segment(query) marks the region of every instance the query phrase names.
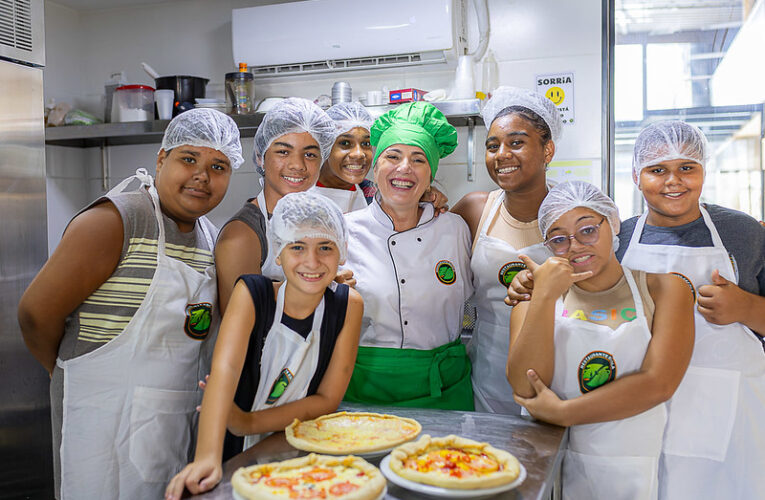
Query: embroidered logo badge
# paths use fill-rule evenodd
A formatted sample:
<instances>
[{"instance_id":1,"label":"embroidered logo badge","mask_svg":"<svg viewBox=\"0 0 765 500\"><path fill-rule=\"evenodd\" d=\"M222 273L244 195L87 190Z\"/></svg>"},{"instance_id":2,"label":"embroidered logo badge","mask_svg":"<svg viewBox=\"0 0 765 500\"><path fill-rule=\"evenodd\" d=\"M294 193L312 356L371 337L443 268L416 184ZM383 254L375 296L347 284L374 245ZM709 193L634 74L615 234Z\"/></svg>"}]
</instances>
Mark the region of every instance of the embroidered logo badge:
<instances>
[{"instance_id":1,"label":"embroidered logo badge","mask_svg":"<svg viewBox=\"0 0 765 500\"><path fill-rule=\"evenodd\" d=\"M517 261L505 263L499 270L498 275L498 279L500 284L505 287L509 287L512 281L518 272L526 268L526 266L523 262Z\"/></svg>"},{"instance_id":2,"label":"embroidered logo badge","mask_svg":"<svg viewBox=\"0 0 765 500\"><path fill-rule=\"evenodd\" d=\"M436 264L435 269L435 273L438 280L442 283L448 285L455 283L456 279L456 272L454 266L450 261L446 260L441 260Z\"/></svg>"},{"instance_id":3,"label":"embroidered logo badge","mask_svg":"<svg viewBox=\"0 0 765 500\"><path fill-rule=\"evenodd\" d=\"M212 320L212 304L204 302L205 303L189 304L186 307L186 314L184 328L185 333L191 338L195 340L204 340L208 334Z\"/></svg>"},{"instance_id":4,"label":"embroidered logo badge","mask_svg":"<svg viewBox=\"0 0 765 500\"><path fill-rule=\"evenodd\" d=\"M275 403L283 394L294 377L293 373L288 368L284 368L274 382L271 388L267 399L266 404L270 405Z\"/></svg>"},{"instance_id":5,"label":"embroidered logo badge","mask_svg":"<svg viewBox=\"0 0 765 500\"><path fill-rule=\"evenodd\" d=\"M586 355L579 364L578 373L578 378L581 392L584 394L614 380L616 377L617 368L613 356L609 353L601 351L595 351Z\"/></svg>"}]
</instances>

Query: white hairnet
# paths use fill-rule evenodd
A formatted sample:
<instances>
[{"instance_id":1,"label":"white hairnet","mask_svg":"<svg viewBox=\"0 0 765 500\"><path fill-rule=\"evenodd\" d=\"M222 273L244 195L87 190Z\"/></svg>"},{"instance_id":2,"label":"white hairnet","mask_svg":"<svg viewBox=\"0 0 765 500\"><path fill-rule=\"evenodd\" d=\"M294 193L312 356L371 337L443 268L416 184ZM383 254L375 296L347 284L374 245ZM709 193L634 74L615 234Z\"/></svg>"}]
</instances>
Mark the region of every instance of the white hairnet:
<instances>
[{"instance_id":1,"label":"white hairnet","mask_svg":"<svg viewBox=\"0 0 765 500\"><path fill-rule=\"evenodd\" d=\"M239 129L231 117L214 109L206 108L195 108L180 114L173 118L166 128L160 148L168 151L182 145L212 148L221 152L228 158L233 169L237 169L244 161L242 154Z\"/></svg>"},{"instance_id":2,"label":"white hairnet","mask_svg":"<svg viewBox=\"0 0 765 500\"><path fill-rule=\"evenodd\" d=\"M563 126L560 113L554 103L543 95L524 88L501 86L492 92L492 96L486 103L481 113L487 130L490 128L491 124L504 109L513 106L518 106L526 108L537 114L546 124L550 130L552 139L555 143L561 138Z\"/></svg>"},{"instance_id":3,"label":"white hairnet","mask_svg":"<svg viewBox=\"0 0 765 500\"><path fill-rule=\"evenodd\" d=\"M612 235L618 244L618 239L617 235L620 228L620 220L617 206L613 201L592 184L581 181L566 181L558 184L551 188L540 206L538 214L538 222L543 238L547 239L547 232L553 224L563 215L575 208L582 207L590 209L606 217L612 229Z\"/></svg>"},{"instance_id":4,"label":"white hairnet","mask_svg":"<svg viewBox=\"0 0 765 500\"><path fill-rule=\"evenodd\" d=\"M282 100L267 112L262 122L258 127L254 139L253 159L258 172L263 176L264 155L266 151L275 140L287 134L308 132L317 142L321 151L322 163L327 159L335 140L335 124L329 116L313 102L306 99L293 97Z\"/></svg>"},{"instance_id":5,"label":"white hairnet","mask_svg":"<svg viewBox=\"0 0 765 500\"><path fill-rule=\"evenodd\" d=\"M267 237L273 255L278 256L289 243L305 238L325 238L335 243L339 250L341 263L347 258L347 248L348 230L343 215L337 205L328 198L318 194L309 192L296 192L287 194L277 202L268 226Z\"/></svg>"},{"instance_id":6,"label":"white hairnet","mask_svg":"<svg viewBox=\"0 0 765 500\"><path fill-rule=\"evenodd\" d=\"M697 126L678 120L667 120L654 123L644 128L639 134L635 142L633 156L633 174L636 179L643 168L667 161L679 159L685 159L697 162L705 169L707 158L707 140L703 132Z\"/></svg>"},{"instance_id":7,"label":"white hairnet","mask_svg":"<svg viewBox=\"0 0 765 500\"><path fill-rule=\"evenodd\" d=\"M370 130L373 123L374 119L366 108L361 104L357 102L341 102L330 107L326 112L337 125L336 136L358 127Z\"/></svg>"}]
</instances>

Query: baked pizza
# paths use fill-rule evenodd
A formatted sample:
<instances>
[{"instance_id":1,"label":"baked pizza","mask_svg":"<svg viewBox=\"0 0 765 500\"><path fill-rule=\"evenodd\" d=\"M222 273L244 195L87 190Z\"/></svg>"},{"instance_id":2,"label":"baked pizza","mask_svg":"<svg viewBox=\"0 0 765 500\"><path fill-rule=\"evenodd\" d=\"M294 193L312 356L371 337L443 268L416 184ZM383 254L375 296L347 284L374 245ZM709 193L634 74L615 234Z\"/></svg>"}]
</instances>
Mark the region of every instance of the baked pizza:
<instances>
[{"instance_id":1,"label":"baked pizza","mask_svg":"<svg viewBox=\"0 0 765 500\"><path fill-rule=\"evenodd\" d=\"M233 489L242 497L249 500L320 499L371 500L378 498L383 492L386 486L386 481L378 469L359 457L349 456L339 457L310 454L306 456L274 463L255 465L238 469L233 475L231 481Z\"/></svg>"},{"instance_id":2,"label":"baked pizza","mask_svg":"<svg viewBox=\"0 0 765 500\"><path fill-rule=\"evenodd\" d=\"M416 420L389 415L361 412L340 412L322 416L313 420L302 422L296 419L285 430L287 441L294 447L301 450L330 454L358 454L386 450L416 438L421 430L421 426Z\"/></svg>"},{"instance_id":3,"label":"baked pizza","mask_svg":"<svg viewBox=\"0 0 765 500\"><path fill-rule=\"evenodd\" d=\"M452 435L439 438L432 438L428 435L424 435L415 442L403 444L391 452L390 469L403 478L420 483L452 489L476 489L497 487L515 481L520 473L520 464L516 458L508 452L494 448L487 443L482 443Z\"/></svg>"}]
</instances>

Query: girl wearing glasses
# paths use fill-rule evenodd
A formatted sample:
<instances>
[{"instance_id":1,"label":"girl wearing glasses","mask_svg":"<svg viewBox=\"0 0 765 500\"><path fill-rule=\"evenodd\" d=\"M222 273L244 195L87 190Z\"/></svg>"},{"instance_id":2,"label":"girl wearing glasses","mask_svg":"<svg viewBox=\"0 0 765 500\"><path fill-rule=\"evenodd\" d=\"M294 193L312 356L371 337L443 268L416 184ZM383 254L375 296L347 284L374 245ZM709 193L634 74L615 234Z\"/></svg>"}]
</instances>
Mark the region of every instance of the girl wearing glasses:
<instances>
[{"instance_id":1,"label":"girl wearing glasses","mask_svg":"<svg viewBox=\"0 0 765 500\"><path fill-rule=\"evenodd\" d=\"M547 165L552 161L562 128L560 113L549 99L530 90L511 87L497 88L482 113L487 129L485 161L489 176L499 188L493 191L469 193L456 204L453 211L463 217L471 230L472 246L471 267L475 292L473 302L477 309L477 323L468 349L473 365L472 379L476 411L519 414L521 408L512 400L512 389L508 384L504 373L509 342L508 333L511 310L502 302L514 275L525 267L518 254L524 254L541 263L551 254L543 245L537 222L537 212L548 191L546 175Z\"/></svg>"},{"instance_id":2,"label":"girl wearing glasses","mask_svg":"<svg viewBox=\"0 0 765 500\"><path fill-rule=\"evenodd\" d=\"M582 182L566 182L553 187L539 208L539 226L547 246L554 255L538 266L525 256L521 256L534 275L534 292L530 301L516 305L510 320L510 345L506 373L517 401L535 417L554 424L571 427L568 448L564 457L562 491L564 499L604 498L654 499L658 494L658 468L667 413L664 403L671 397L683 377L693 350L693 297L685 281L676 276L633 271L619 264L613 249L620 227L617 206L593 185Z\"/></svg>"}]
</instances>

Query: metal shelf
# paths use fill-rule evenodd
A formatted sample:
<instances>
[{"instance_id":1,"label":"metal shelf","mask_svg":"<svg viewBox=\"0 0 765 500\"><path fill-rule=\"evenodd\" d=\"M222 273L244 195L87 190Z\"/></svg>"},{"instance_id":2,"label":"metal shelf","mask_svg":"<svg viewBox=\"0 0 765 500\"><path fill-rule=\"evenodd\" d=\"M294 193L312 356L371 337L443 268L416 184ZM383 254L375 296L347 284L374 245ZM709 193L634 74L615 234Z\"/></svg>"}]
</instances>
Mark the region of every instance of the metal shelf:
<instances>
[{"instance_id":1,"label":"metal shelf","mask_svg":"<svg viewBox=\"0 0 765 500\"><path fill-rule=\"evenodd\" d=\"M45 141L47 145L52 145L81 148L141 144L160 143L169 120L155 120L142 122L111 123L83 126L71 126L49 127L45 129ZM472 126L483 123L479 113L479 101L475 99L456 101L444 101L432 103L443 111L452 125L457 126ZM257 113L250 115L232 115L240 130L241 137L253 137L265 114ZM386 111L395 107L394 105L369 107L374 115L378 116Z\"/></svg>"},{"instance_id":2,"label":"metal shelf","mask_svg":"<svg viewBox=\"0 0 765 500\"><path fill-rule=\"evenodd\" d=\"M47 145L53 145L84 148L91 147L160 143L170 120L153 120L155 121L112 123L82 126L72 126L50 127L46 128L45 141ZM239 128L242 137L253 137L263 118L263 113L250 115L232 116Z\"/></svg>"}]
</instances>

